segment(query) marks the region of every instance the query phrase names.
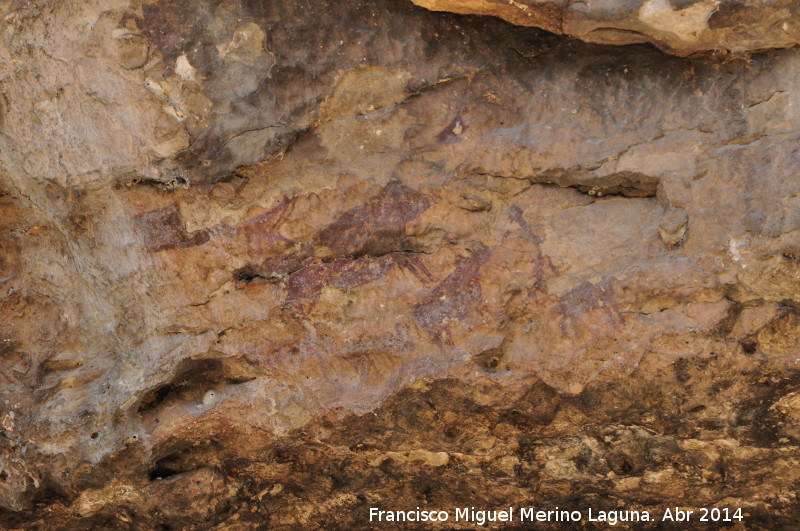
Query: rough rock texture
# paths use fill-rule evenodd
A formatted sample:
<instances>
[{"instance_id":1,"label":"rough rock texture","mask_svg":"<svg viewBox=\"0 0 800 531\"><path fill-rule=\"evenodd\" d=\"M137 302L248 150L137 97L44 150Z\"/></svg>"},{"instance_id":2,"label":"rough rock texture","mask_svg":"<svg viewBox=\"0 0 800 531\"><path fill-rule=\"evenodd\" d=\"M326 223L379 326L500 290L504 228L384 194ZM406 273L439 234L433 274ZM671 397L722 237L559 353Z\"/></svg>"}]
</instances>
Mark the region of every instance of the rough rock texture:
<instances>
[{"instance_id":1,"label":"rough rock texture","mask_svg":"<svg viewBox=\"0 0 800 531\"><path fill-rule=\"evenodd\" d=\"M518 25L539 27L552 32L577 37L585 41L601 44L651 43L670 53L685 55L700 51L712 50L738 53L766 49L791 47L800 43L800 5L790 0L765 0L755 1L733 0L551 0L412 0L415 4L437 11L496 16Z\"/></svg>"},{"instance_id":2,"label":"rough rock texture","mask_svg":"<svg viewBox=\"0 0 800 531\"><path fill-rule=\"evenodd\" d=\"M0 525L11 528L366 529L368 509L534 506L588 508L743 507L746 529L784 529L799 525L800 433L800 187L795 173L800 161L800 51L784 50L738 58L714 55L676 58L648 46L598 46L488 18L435 13L398 0L285 2L225 1L0 2L5 21L0 48L0 379ZM723 41L750 42L738 18Z\"/></svg>"}]
</instances>

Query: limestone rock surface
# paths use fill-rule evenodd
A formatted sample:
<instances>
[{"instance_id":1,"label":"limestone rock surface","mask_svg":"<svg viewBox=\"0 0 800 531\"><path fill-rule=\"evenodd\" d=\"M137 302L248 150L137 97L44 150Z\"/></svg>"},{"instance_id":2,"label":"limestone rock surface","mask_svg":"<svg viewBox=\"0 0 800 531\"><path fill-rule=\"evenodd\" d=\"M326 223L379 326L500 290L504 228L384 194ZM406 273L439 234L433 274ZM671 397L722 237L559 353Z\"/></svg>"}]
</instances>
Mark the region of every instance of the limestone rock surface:
<instances>
[{"instance_id":1,"label":"limestone rock surface","mask_svg":"<svg viewBox=\"0 0 800 531\"><path fill-rule=\"evenodd\" d=\"M746 529L789 529L798 522L800 339L800 51L790 48L742 57L727 55L672 56L648 45L602 46L548 33L521 20L433 12L401 0L0 1L0 373L0 526L12 529L367 529L369 506L390 509L527 506L649 510L654 515L674 506L743 508ZM778 3L761 2L726 30L703 30L689 49L791 46L758 26ZM636 2L585 2L568 8L597 14ZM780 15L792 29L795 4L786 2ZM680 14L705 3L671 3ZM450 2L425 7L466 11ZM662 46L685 45L658 33ZM709 20L731 6L719 1ZM480 13L482 2L458 3Z\"/></svg>"},{"instance_id":2,"label":"limestone rock surface","mask_svg":"<svg viewBox=\"0 0 800 531\"><path fill-rule=\"evenodd\" d=\"M607 44L651 43L670 53L682 55L708 50L739 53L768 49L792 47L800 43L800 6L789 0L744 1L740 0L571 0L563 1L541 0L411 0L417 5L437 11L495 16L521 26L534 26L556 33L572 36L588 42Z\"/></svg>"}]
</instances>

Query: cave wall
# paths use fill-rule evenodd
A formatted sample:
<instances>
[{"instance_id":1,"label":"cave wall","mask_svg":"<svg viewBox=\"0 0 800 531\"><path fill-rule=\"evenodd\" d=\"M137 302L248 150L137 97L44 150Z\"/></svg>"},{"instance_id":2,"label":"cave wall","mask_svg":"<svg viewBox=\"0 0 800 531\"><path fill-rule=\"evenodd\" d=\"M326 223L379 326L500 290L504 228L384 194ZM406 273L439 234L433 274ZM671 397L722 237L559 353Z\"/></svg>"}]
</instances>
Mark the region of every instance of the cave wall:
<instances>
[{"instance_id":1,"label":"cave wall","mask_svg":"<svg viewBox=\"0 0 800 531\"><path fill-rule=\"evenodd\" d=\"M508 3L540 14L534 23L484 9L483 2L419 2L423 7L507 18L435 12L402 0L283 2L226 0L0 2L4 18L0 59L0 522L12 528L111 526L136 529L362 528L370 507L550 505L660 509L672 505L745 507L748 527L797 524L800 327L800 200L798 180L799 66L793 2L766 2L714 23L731 5L669 5L681 20L707 12L703 32L682 40L641 27L622 40L631 22L594 1L580 8L616 31L614 39L582 38L548 2ZM627 2L627 17L647 15L643 2Z\"/></svg>"}]
</instances>

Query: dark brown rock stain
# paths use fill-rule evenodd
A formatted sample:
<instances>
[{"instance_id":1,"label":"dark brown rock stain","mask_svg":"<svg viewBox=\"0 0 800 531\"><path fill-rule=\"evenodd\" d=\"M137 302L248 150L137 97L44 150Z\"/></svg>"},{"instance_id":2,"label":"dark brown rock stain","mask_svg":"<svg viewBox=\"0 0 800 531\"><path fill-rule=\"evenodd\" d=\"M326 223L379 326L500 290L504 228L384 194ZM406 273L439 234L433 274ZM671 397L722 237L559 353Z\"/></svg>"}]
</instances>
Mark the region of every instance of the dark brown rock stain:
<instances>
[{"instance_id":1,"label":"dark brown rock stain","mask_svg":"<svg viewBox=\"0 0 800 531\"><path fill-rule=\"evenodd\" d=\"M583 315L590 312L600 312L609 326L615 329L625 323L624 315L620 312L615 296L616 281L612 278L606 277L596 284L588 282L583 283L562 296L558 308L561 330L564 337L569 337L572 329L572 335L577 336L580 330L586 328L583 321Z\"/></svg>"},{"instance_id":2,"label":"dark brown rock stain","mask_svg":"<svg viewBox=\"0 0 800 531\"><path fill-rule=\"evenodd\" d=\"M442 131L437 134L436 139L439 143L447 143L458 142L461 136L468 128L468 127L463 120L459 112L453 119Z\"/></svg>"},{"instance_id":3,"label":"dark brown rock stain","mask_svg":"<svg viewBox=\"0 0 800 531\"><path fill-rule=\"evenodd\" d=\"M481 247L473 251L467 256L461 258L457 263L453 272L434 288L426 300L415 305L412 309L412 316L437 344L451 344L448 328L451 322L465 319L477 309L482 301L482 295L479 277L480 268L489 260L491 253L489 249Z\"/></svg>"},{"instance_id":4,"label":"dark brown rock stain","mask_svg":"<svg viewBox=\"0 0 800 531\"><path fill-rule=\"evenodd\" d=\"M381 255L390 252L417 250L412 238L407 235L406 225L421 215L431 204L431 200L425 195L409 188L398 181L392 181L364 204L347 212L329 226L321 231L318 237L319 244L327 246L339 256Z\"/></svg>"},{"instance_id":5,"label":"dark brown rock stain","mask_svg":"<svg viewBox=\"0 0 800 531\"><path fill-rule=\"evenodd\" d=\"M146 249L152 252L162 251L171 249L192 247L204 244L210 240L208 232L203 230L192 233L188 233L185 228L179 206L175 202L174 204L139 215L135 221L136 226L142 233Z\"/></svg>"}]
</instances>

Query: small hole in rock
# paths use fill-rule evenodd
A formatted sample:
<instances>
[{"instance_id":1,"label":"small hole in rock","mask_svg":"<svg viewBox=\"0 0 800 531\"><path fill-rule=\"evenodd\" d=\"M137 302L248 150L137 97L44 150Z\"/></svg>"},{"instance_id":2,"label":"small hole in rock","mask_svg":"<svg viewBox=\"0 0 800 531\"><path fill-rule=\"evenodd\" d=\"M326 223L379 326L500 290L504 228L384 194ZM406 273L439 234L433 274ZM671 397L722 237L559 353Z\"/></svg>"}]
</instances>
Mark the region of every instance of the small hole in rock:
<instances>
[{"instance_id":1,"label":"small hole in rock","mask_svg":"<svg viewBox=\"0 0 800 531\"><path fill-rule=\"evenodd\" d=\"M150 472L148 476L151 481L168 478L168 477L181 473L166 466L158 466Z\"/></svg>"},{"instance_id":2,"label":"small hole in rock","mask_svg":"<svg viewBox=\"0 0 800 531\"><path fill-rule=\"evenodd\" d=\"M750 355L756 353L758 345L755 341L742 341L741 344L744 353Z\"/></svg>"},{"instance_id":3,"label":"small hole in rock","mask_svg":"<svg viewBox=\"0 0 800 531\"><path fill-rule=\"evenodd\" d=\"M500 365L504 355L503 349L498 347L486 350L474 356L472 360L489 372L495 372Z\"/></svg>"},{"instance_id":4,"label":"small hole in rock","mask_svg":"<svg viewBox=\"0 0 800 531\"><path fill-rule=\"evenodd\" d=\"M444 433L445 437L449 439L455 439L459 434L459 430L456 426L452 426L448 428L444 431Z\"/></svg>"},{"instance_id":5,"label":"small hole in rock","mask_svg":"<svg viewBox=\"0 0 800 531\"><path fill-rule=\"evenodd\" d=\"M233 271L233 277L235 281L249 282L262 276L251 266L246 266Z\"/></svg>"},{"instance_id":6,"label":"small hole in rock","mask_svg":"<svg viewBox=\"0 0 800 531\"><path fill-rule=\"evenodd\" d=\"M4 469L1 473L0 471L0 480L5 481L8 479L8 475Z\"/></svg>"},{"instance_id":7,"label":"small hole in rock","mask_svg":"<svg viewBox=\"0 0 800 531\"><path fill-rule=\"evenodd\" d=\"M147 394L141 401L138 411L141 413L154 409L163 402L173 389L172 384L166 384Z\"/></svg>"},{"instance_id":8,"label":"small hole in rock","mask_svg":"<svg viewBox=\"0 0 800 531\"><path fill-rule=\"evenodd\" d=\"M98 432L95 432L90 435L91 439L97 439L99 435Z\"/></svg>"}]
</instances>

